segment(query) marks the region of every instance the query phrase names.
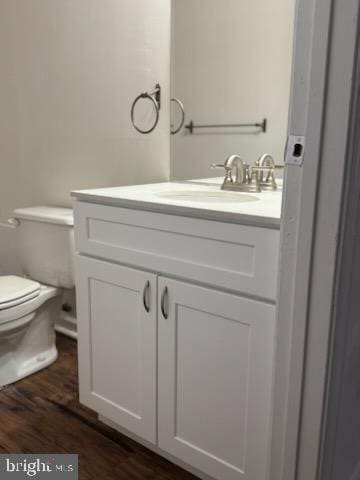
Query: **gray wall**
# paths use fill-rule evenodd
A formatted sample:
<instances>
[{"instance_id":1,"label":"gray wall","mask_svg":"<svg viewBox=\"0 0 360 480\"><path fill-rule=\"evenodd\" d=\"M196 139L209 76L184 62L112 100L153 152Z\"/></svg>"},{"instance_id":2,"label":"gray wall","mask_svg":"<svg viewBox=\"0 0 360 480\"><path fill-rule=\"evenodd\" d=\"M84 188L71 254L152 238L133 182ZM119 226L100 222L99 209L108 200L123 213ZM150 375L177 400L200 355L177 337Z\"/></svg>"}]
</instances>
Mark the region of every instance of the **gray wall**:
<instances>
[{"instance_id":1,"label":"gray wall","mask_svg":"<svg viewBox=\"0 0 360 480\"><path fill-rule=\"evenodd\" d=\"M139 92L152 88L158 80L165 86L164 95L169 95L165 88L169 83L169 60L170 10L169 0L158 0L155 10L151 0L136 2L130 0L0 0L0 272L16 270L12 230L3 226L14 208L39 204L71 206L70 193L72 189L142 183L166 180L169 176L168 102L164 102L159 128L150 136L141 136L131 127L129 111L132 100Z\"/></svg>"},{"instance_id":2,"label":"gray wall","mask_svg":"<svg viewBox=\"0 0 360 480\"><path fill-rule=\"evenodd\" d=\"M247 162L252 163L263 153L268 152L274 155L277 163L282 163L286 141L291 74L294 16L295 0L279 0L275 1L261 0L172 0L173 43L172 48L172 93L184 102L188 123L191 119L196 123L245 123L261 121L266 116L268 120L268 132L253 134L254 129L198 130L191 136L184 130L172 137L172 178L185 179L194 177L219 176L221 172L208 169L211 163L222 163L231 153L240 153Z\"/></svg>"}]
</instances>

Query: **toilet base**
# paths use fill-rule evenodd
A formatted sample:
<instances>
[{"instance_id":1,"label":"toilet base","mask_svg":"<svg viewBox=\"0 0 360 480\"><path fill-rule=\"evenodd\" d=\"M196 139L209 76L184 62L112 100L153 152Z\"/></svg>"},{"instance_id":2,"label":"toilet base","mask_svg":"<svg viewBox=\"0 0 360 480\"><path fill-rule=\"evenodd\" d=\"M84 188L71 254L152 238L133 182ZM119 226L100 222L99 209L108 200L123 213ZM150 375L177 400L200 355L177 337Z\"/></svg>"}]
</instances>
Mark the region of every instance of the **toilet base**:
<instances>
[{"instance_id":1,"label":"toilet base","mask_svg":"<svg viewBox=\"0 0 360 480\"><path fill-rule=\"evenodd\" d=\"M28 360L22 364L17 373L17 381L18 381L43 369L47 367L56 361L58 357L58 353L57 349L54 344L48 351L40 354L33 358Z\"/></svg>"},{"instance_id":2,"label":"toilet base","mask_svg":"<svg viewBox=\"0 0 360 480\"><path fill-rule=\"evenodd\" d=\"M43 286L34 308L32 311L20 318L9 323L9 329L3 329L0 333L0 388L9 385L46 367L53 363L57 358L56 339L54 325L61 308L61 290Z\"/></svg>"}]
</instances>

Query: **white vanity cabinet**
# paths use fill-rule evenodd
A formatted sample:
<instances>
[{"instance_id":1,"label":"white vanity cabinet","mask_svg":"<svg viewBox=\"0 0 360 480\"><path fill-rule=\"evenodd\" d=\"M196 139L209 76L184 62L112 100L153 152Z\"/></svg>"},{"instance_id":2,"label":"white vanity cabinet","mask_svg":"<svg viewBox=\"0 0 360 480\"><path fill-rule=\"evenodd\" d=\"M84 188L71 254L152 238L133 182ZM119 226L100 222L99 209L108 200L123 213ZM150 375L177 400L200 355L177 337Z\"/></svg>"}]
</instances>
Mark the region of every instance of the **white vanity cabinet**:
<instances>
[{"instance_id":1,"label":"white vanity cabinet","mask_svg":"<svg viewBox=\"0 0 360 480\"><path fill-rule=\"evenodd\" d=\"M214 290L166 278L159 278L158 357L158 445L163 450L217 479L226 480L248 479L259 480L266 478L267 461L270 427L272 368L274 336L274 306ZM165 291L165 317L162 312L162 299Z\"/></svg>"},{"instance_id":2,"label":"white vanity cabinet","mask_svg":"<svg viewBox=\"0 0 360 480\"><path fill-rule=\"evenodd\" d=\"M99 205L76 201L75 205L76 257L77 282L80 400L119 427L152 444L154 450L206 476L219 480L267 480L271 422L273 363L275 336L275 298L278 240L279 230L240 225ZM204 250L199 249L203 237Z\"/></svg>"},{"instance_id":3,"label":"white vanity cabinet","mask_svg":"<svg viewBox=\"0 0 360 480\"><path fill-rule=\"evenodd\" d=\"M157 337L156 299L157 280L155 275L102 261L77 256L76 260L77 274L79 371L80 401L110 419L150 442L156 443L156 356Z\"/></svg>"}]
</instances>

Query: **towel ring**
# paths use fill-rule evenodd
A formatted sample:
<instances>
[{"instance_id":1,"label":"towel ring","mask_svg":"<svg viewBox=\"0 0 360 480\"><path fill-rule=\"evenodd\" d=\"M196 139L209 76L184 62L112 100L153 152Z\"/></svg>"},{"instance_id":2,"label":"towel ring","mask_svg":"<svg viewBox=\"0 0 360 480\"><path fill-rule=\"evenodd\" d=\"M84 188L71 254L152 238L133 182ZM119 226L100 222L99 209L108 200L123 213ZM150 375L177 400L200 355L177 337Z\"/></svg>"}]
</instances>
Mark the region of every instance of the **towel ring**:
<instances>
[{"instance_id":1,"label":"towel ring","mask_svg":"<svg viewBox=\"0 0 360 480\"><path fill-rule=\"evenodd\" d=\"M134 101L131 108L131 121L135 129L140 133L144 134L148 134L152 132L156 127L159 121L160 112L161 104L161 88L159 84L156 84L154 92L151 93L145 92L142 93L137 96ZM155 121L152 127L146 130L143 130L136 124L134 116L135 107L137 103L141 99L147 99L151 100L155 108L156 116Z\"/></svg>"},{"instance_id":2,"label":"towel ring","mask_svg":"<svg viewBox=\"0 0 360 480\"><path fill-rule=\"evenodd\" d=\"M171 98L171 103L172 102L176 103L179 107L181 111L181 120L179 125L175 130L171 130L171 134L174 135L178 133L182 128L185 122L185 111L183 103L178 99L175 97L173 98ZM173 125L170 126L173 127Z\"/></svg>"}]
</instances>

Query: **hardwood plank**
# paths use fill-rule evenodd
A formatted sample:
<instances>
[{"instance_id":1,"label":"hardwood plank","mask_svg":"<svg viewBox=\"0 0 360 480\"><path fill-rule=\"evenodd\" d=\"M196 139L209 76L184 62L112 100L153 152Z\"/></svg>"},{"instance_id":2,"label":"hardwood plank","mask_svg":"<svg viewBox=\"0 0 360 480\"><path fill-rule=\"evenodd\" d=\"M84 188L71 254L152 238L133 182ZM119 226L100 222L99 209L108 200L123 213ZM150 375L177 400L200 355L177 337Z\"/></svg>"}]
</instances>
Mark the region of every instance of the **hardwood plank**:
<instances>
[{"instance_id":1,"label":"hardwood plank","mask_svg":"<svg viewBox=\"0 0 360 480\"><path fill-rule=\"evenodd\" d=\"M59 358L53 365L0 391L0 415L1 419L0 438L0 453L79 453L79 480L111 480L115 479L120 480L197 480L194 476L171 463L130 439L100 422L94 412L80 404L78 399L77 361L76 341L58 334L57 339Z\"/></svg>"}]
</instances>

